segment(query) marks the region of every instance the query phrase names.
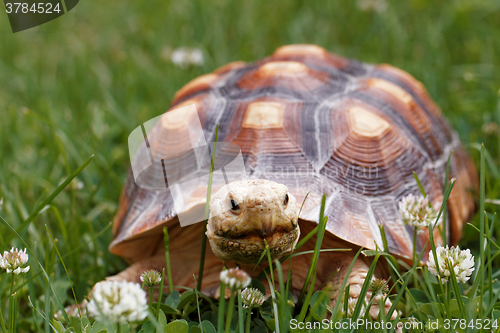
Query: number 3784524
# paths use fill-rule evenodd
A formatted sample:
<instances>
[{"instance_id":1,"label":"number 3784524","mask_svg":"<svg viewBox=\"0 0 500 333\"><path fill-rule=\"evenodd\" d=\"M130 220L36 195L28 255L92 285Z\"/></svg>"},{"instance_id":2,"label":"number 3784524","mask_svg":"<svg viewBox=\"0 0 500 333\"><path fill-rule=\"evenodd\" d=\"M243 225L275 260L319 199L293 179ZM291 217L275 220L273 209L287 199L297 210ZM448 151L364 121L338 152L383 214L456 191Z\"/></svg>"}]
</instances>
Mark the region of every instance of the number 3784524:
<instances>
[{"instance_id":1,"label":"number 3784524","mask_svg":"<svg viewBox=\"0 0 500 333\"><path fill-rule=\"evenodd\" d=\"M489 330L496 329L499 327L497 319L491 319L485 318L487 319L477 319L468 321L465 319L445 319L443 323L444 328L448 330L449 329L455 330L459 328L462 329L470 328L477 329L484 329Z\"/></svg>"},{"instance_id":2,"label":"number 3784524","mask_svg":"<svg viewBox=\"0 0 500 333\"><path fill-rule=\"evenodd\" d=\"M55 4L49 3L35 3L31 4L25 3L14 3L6 2L6 11L8 14L13 13L36 13L41 14L46 13L44 14L60 13L61 9L59 3Z\"/></svg>"}]
</instances>

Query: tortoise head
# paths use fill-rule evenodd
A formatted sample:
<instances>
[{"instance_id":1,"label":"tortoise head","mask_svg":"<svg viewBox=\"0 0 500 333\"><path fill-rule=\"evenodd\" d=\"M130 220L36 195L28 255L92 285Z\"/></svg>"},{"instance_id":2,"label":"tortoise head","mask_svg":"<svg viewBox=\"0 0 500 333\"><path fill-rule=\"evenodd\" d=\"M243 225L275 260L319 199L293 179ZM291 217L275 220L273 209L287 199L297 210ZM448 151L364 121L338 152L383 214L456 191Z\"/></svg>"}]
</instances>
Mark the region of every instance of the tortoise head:
<instances>
[{"instance_id":1,"label":"tortoise head","mask_svg":"<svg viewBox=\"0 0 500 333\"><path fill-rule=\"evenodd\" d=\"M264 180L245 180L233 182L221 188L213 197L210 203L210 214L206 232L212 249L215 255L225 262L232 260L244 264L257 264L268 242L272 260L292 251L296 244L300 234L295 197L289 193L286 186L272 181Z\"/></svg>"}]
</instances>

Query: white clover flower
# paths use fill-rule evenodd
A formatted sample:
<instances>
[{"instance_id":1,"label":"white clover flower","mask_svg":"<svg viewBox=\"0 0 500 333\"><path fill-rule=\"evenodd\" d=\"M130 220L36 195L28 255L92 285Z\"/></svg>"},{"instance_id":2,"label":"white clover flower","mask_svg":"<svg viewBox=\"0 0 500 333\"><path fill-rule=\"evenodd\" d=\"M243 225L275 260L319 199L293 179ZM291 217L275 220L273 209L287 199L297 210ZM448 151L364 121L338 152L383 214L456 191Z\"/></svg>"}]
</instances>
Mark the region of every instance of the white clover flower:
<instances>
[{"instance_id":1,"label":"white clover flower","mask_svg":"<svg viewBox=\"0 0 500 333\"><path fill-rule=\"evenodd\" d=\"M84 188L84 183L80 180L75 177L71 182L71 185L74 190L80 190Z\"/></svg>"},{"instance_id":2,"label":"white clover flower","mask_svg":"<svg viewBox=\"0 0 500 333\"><path fill-rule=\"evenodd\" d=\"M429 200L421 196L417 197L412 194L410 194L405 197L399 202L399 214L401 215L403 223L415 227L428 227L433 224L436 220L438 214L441 207L441 203L437 202L432 206L429 205ZM441 224L442 220L442 214L439 219L435 225Z\"/></svg>"},{"instance_id":3,"label":"white clover flower","mask_svg":"<svg viewBox=\"0 0 500 333\"><path fill-rule=\"evenodd\" d=\"M79 317L81 312L81 314L85 315L85 309L88 304L88 302L85 298L81 303L68 306L64 308L65 311L69 318L70 317ZM65 319L61 310L58 310L54 315L55 319L60 321L65 322Z\"/></svg>"},{"instance_id":4,"label":"white clover flower","mask_svg":"<svg viewBox=\"0 0 500 333\"><path fill-rule=\"evenodd\" d=\"M243 305L244 308L248 308L248 307L252 308L261 306L265 300L265 295L257 289L255 288L245 288L241 293Z\"/></svg>"},{"instance_id":5,"label":"white clover flower","mask_svg":"<svg viewBox=\"0 0 500 333\"><path fill-rule=\"evenodd\" d=\"M498 124L494 122L487 122L482 125L482 132L488 135L496 135L500 132L500 128Z\"/></svg>"},{"instance_id":6,"label":"white clover flower","mask_svg":"<svg viewBox=\"0 0 500 333\"><path fill-rule=\"evenodd\" d=\"M147 270L142 273L140 277L141 282L145 283L148 286L153 286L161 282L161 273L155 270Z\"/></svg>"},{"instance_id":7,"label":"white clover flower","mask_svg":"<svg viewBox=\"0 0 500 333\"><path fill-rule=\"evenodd\" d=\"M409 317L408 316L405 327L409 327L408 326L413 329L423 328L422 327L421 322L416 318L413 316Z\"/></svg>"},{"instance_id":8,"label":"white clover flower","mask_svg":"<svg viewBox=\"0 0 500 333\"><path fill-rule=\"evenodd\" d=\"M348 318L353 318L351 317L355 314L354 313L358 299L350 297L348 299L347 310L347 314L344 310L344 305L342 300L341 306L340 304L342 310L342 314L346 314ZM366 308L364 304L361 306L361 310L359 314L360 318L363 317L366 311Z\"/></svg>"},{"instance_id":9,"label":"white clover flower","mask_svg":"<svg viewBox=\"0 0 500 333\"><path fill-rule=\"evenodd\" d=\"M27 264L29 257L26 252L26 249L20 250L12 248L10 252L4 251L3 255L0 258L0 267L6 270L7 273L12 273L16 274L25 273L29 272L30 266L22 267Z\"/></svg>"},{"instance_id":10,"label":"white clover flower","mask_svg":"<svg viewBox=\"0 0 500 333\"><path fill-rule=\"evenodd\" d=\"M148 311L146 293L139 284L125 281L105 281L95 284L92 294L92 298L88 304L87 309L90 316L94 317L99 321L106 321L119 323L140 321L147 317Z\"/></svg>"},{"instance_id":11,"label":"white clover flower","mask_svg":"<svg viewBox=\"0 0 500 333\"><path fill-rule=\"evenodd\" d=\"M361 10L366 11L375 11L379 13L383 13L387 10L388 6L387 2L384 0L358 0L356 3L358 8Z\"/></svg>"},{"instance_id":12,"label":"white clover flower","mask_svg":"<svg viewBox=\"0 0 500 333\"><path fill-rule=\"evenodd\" d=\"M461 250L458 246L449 248L447 246L444 248L439 246L436 250L437 260L438 258L439 276L432 251L429 252L429 259L427 263L428 268L431 273L439 278L443 284L448 282L448 280L451 274L448 266L448 262L453 269L457 281L464 283L470 279L470 276L474 270L474 258L471 254L469 249Z\"/></svg>"},{"instance_id":13,"label":"white clover flower","mask_svg":"<svg viewBox=\"0 0 500 333\"><path fill-rule=\"evenodd\" d=\"M231 289L242 289L248 286L251 281L251 277L244 270L237 268L231 268L220 273L220 280L227 286Z\"/></svg>"},{"instance_id":14,"label":"white clover flower","mask_svg":"<svg viewBox=\"0 0 500 333\"><path fill-rule=\"evenodd\" d=\"M198 48L181 47L176 49L171 53L170 58L173 63L178 66L183 68L187 67L191 65L196 66L201 66L204 62L204 58L202 50Z\"/></svg>"}]
</instances>

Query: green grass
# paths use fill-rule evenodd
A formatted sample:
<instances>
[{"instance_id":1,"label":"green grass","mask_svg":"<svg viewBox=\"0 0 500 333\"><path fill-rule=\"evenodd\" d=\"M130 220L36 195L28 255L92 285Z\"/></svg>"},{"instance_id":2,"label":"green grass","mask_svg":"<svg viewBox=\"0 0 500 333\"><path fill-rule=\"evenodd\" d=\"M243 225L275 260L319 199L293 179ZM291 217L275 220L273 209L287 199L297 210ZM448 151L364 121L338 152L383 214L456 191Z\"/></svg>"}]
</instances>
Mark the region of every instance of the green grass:
<instances>
[{"instance_id":1,"label":"green grass","mask_svg":"<svg viewBox=\"0 0 500 333\"><path fill-rule=\"evenodd\" d=\"M280 1L276 0L232 1L227 0L111 1L82 1L68 14L43 26L16 34L9 33L5 14L0 12L0 198L4 198L0 214L21 237L16 237L4 224L0 224L0 251L15 247L25 247L20 238L32 249L31 268L17 294L20 301L16 324L19 331L51 332L50 323L43 317L52 318L59 306L73 303L73 291L80 302L94 283L125 268L127 263L107 251L112 237L110 225L129 166L127 138L132 129L166 110L175 92L191 79L233 60L252 61L270 54L280 45L292 43L315 43L341 55L372 63L390 63L409 72L423 83L460 135L480 171L480 143L485 145L484 199L500 199L500 134L486 134L481 128L488 123L500 124L500 4L497 0L391 1L384 13L360 10L354 1ZM481 200L486 212L480 222L479 213L466 228L460 247L471 249L476 259L481 258L487 273L477 267L470 285L457 285L462 293L473 291L484 302L479 315L485 318L497 314L500 266L496 241L500 236L500 228L492 226L498 206ZM409 288L401 288L401 304L397 306L407 315L418 306L427 316L441 317L439 289L434 278L424 270L418 277L418 287L413 286L414 276L403 275L403 281L409 280ZM204 50L204 66L184 69L176 67L166 57L168 50L181 46L196 46ZM0 308L7 324L10 276L0 272ZM181 296L178 318L197 311L195 292ZM272 303L266 302L255 325L283 328L271 323L273 312ZM93 155L93 159L75 178L85 186L80 190L75 181L51 198L61 184ZM215 306L200 298L201 319L210 322ZM484 252L480 250L479 234L491 233ZM468 313L474 310L473 297L464 304ZM278 304L277 311L288 311L284 304ZM485 252L497 259L484 261ZM162 306L169 320L174 317ZM320 301L318 313L326 309ZM312 300L320 300L319 295L312 295Z\"/></svg>"}]
</instances>

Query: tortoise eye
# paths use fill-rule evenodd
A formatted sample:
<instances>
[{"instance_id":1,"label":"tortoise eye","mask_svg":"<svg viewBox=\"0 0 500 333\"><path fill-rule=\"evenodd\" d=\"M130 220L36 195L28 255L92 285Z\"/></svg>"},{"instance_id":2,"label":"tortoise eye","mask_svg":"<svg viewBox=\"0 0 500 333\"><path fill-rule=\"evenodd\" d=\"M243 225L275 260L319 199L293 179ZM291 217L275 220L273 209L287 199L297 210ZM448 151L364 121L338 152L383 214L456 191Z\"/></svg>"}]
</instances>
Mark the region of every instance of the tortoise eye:
<instances>
[{"instance_id":1,"label":"tortoise eye","mask_svg":"<svg viewBox=\"0 0 500 333\"><path fill-rule=\"evenodd\" d=\"M284 202L283 203L285 207L288 203L289 199L289 198L288 194L286 194L284 200Z\"/></svg>"},{"instance_id":2,"label":"tortoise eye","mask_svg":"<svg viewBox=\"0 0 500 333\"><path fill-rule=\"evenodd\" d=\"M234 211L238 211L240 208L238 204L237 204L235 200L231 199L230 198L230 202L231 210Z\"/></svg>"}]
</instances>

